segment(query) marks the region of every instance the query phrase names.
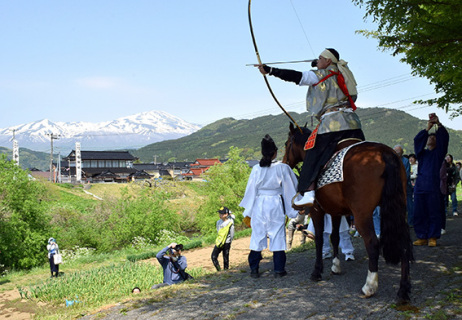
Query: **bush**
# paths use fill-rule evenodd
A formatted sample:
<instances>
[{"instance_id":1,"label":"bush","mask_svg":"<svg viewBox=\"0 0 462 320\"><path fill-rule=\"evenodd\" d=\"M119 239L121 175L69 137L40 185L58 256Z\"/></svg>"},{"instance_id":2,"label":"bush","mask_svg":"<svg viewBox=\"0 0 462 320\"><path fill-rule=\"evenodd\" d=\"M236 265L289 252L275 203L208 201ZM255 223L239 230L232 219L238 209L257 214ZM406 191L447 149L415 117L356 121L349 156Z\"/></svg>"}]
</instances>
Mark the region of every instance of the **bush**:
<instances>
[{"instance_id":1,"label":"bush","mask_svg":"<svg viewBox=\"0 0 462 320\"><path fill-rule=\"evenodd\" d=\"M49 229L48 226L48 219L44 212L44 207L42 201L45 189L41 183L30 178L29 175L13 162L7 160L5 155L1 155L0 161L0 259L6 268L28 269L43 264L46 256L46 251L45 247L47 242Z\"/></svg>"},{"instance_id":2,"label":"bush","mask_svg":"<svg viewBox=\"0 0 462 320\"><path fill-rule=\"evenodd\" d=\"M155 189L144 189L141 195L135 198L130 196L125 195L115 203L102 231L102 237L100 247L102 251L109 251L129 246L135 237L142 237L150 240L155 244L160 243L162 230L172 230L177 224L178 216L166 206L165 201L167 194Z\"/></svg>"},{"instance_id":3,"label":"bush","mask_svg":"<svg viewBox=\"0 0 462 320\"><path fill-rule=\"evenodd\" d=\"M208 181L198 190L206 196L207 200L199 209L197 217L198 225L203 234L216 234L216 222L219 218L217 211L220 207L225 206L229 208L236 217L235 224L240 226L243 218L242 213L243 209L238 206L244 195L247 182L251 170L244 158L240 156L241 150L231 146L229 154L229 159L223 164L218 164L211 167L203 176Z\"/></svg>"}]
</instances>

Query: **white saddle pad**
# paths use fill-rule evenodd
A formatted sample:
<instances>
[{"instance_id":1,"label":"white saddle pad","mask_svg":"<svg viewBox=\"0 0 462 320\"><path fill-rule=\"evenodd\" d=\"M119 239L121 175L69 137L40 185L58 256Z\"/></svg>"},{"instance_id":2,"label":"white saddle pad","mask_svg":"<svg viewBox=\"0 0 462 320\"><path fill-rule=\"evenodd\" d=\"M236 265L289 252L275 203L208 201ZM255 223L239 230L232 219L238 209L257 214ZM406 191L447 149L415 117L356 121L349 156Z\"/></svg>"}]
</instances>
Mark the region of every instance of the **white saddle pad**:
<instances>
[{"instance_id":1,"label":"white saddle pad","mask_svg":"<svg viewBox=\"0 0 462 320\"><path fill-rule=\"evenodd\" d=\"M341 150L335 154L333 156L328 162L326 168L322 170L318 179L317 184L317 189L318 189L328 184L339 182L343 182L343 164L344 158L346 154L351 148L367 141L362 141L351 145Z\"/></svg>"}]
</instances>

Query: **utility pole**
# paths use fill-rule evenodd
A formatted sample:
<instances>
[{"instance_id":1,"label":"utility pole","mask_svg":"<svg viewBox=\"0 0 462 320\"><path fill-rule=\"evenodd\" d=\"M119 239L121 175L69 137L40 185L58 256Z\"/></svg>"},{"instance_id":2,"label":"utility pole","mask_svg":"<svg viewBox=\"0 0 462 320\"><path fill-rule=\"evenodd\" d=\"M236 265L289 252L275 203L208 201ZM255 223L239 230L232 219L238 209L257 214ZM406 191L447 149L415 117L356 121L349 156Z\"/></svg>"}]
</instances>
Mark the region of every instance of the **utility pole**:
<instances>
[{"instance_id":1,"label":"utility pole","mask_svg":"<svg viewBox=\"0 0 462 320\"><path fill-rule=\"evenodd\" d=\"M57 139L61 136L60 135L51 133L47 134L46 135L50 137L51 144L50 159L50 181L54 182L53 173L53 140Z\"/></svg>"},{"instance_id":2,"label":"utility pole","mask_svg":"<svg viewBox=\"0 0 462 320\"><path fill-rule=\"evenodd\" d=\"M13 131L13 136L12 140L13 144L13 160L18 166L19 164L19 148L18 143L15 138L15 133L16 129L12 129L11 131Z\"/></svg>"},{"instance_id":3,"label":"utility pole","mask_svg":"<svg viewBox=\"0 0 462 320\"><path fill-rule=\"evenodd\" d=\"M76 183L79 184L81 183L82 174L82 170L81 151L81 146L80 142L76 142L75 153L76 172Z\"/></svg>"},{"instance_id":4,"label":"utility pole","mask_svg":"<svg viewBox=\"0 0 462 320\"><path fill-rule=\"evenodd\" d=\"M157 155L154 155L154 165L158 164L157 163Z\"/></svg>"},{"instance_id":5,"label":"utility pole","mask_svg":"<svg viewBox=\"0 0 462 320\"><path fill-rule=\"evenodd\" d=\"M57 172L57 181L58 183L62 183L61 170L61 160L60 151L58 154Z\"/></svg>"}]
</instances>

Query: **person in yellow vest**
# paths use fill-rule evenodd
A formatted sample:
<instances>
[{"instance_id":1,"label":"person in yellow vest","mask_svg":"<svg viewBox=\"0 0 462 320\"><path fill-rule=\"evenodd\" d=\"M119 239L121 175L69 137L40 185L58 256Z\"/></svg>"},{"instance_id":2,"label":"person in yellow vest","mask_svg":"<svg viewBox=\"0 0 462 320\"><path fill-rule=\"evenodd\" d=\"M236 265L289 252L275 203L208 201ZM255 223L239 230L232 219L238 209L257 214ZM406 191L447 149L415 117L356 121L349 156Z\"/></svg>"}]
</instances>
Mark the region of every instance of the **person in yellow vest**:
<instances>
[{"instance_id":1,"label":"person in yellow vest","mask_svg":"<svg viewBox=\"0 0 462 320\"><path fill-rule=\"evenodd\" d=\"M220 265L218 261L218 256L222 251L223 261L223 269L225 270L229 269L229 254L231 246L234 236L234 221L235 217L227 207L221 207L218 211L220 219L217 221L216 226L218 237L217 235L215 246L212 252L211 258L214 265L218 272L221 270Z\"/></svg>"}]
</instances>

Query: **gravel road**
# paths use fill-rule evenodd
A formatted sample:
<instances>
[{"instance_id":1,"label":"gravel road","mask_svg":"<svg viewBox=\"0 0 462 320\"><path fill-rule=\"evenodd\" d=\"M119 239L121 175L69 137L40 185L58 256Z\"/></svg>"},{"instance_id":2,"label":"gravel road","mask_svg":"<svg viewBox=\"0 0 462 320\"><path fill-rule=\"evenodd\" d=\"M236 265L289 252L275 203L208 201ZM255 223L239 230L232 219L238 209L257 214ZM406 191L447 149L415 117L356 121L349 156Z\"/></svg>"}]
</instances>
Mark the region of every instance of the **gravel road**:
<instances>
[{"instance_id":1,"label":"gravel road","mask_svg":"<svg viewBox=\"0 0 462 320\"><path fill-rule=\"evenodd\" d=\"M266 258L262 261L261 268L264 272L260 279L250 279L248 267L244 264L226 272L215 273L190 283L150 292L148 297L125 302L92 315L87 315L81 319L175 319L261 319L266 320L291 319L462 319L462 216L447 219L447 232L438 242L438 247L414 247L415 262L411 266L411 279L412 283L411 302L408 306L396 307L395 299L399 284L400 272L399 266L386 265L382 257L379 264L379 289L374 297L367 299L361 298L360 290L366 279L368 261L361 238L353 238L356 261L342 261L342 275L334 275L330 273L331 260L325 260L323 281L313 283L309 278L314 262L314 250L288 254L287 259L288 276L276 280L271 272L272 260Z\"/></svg>"}]
</instances>

